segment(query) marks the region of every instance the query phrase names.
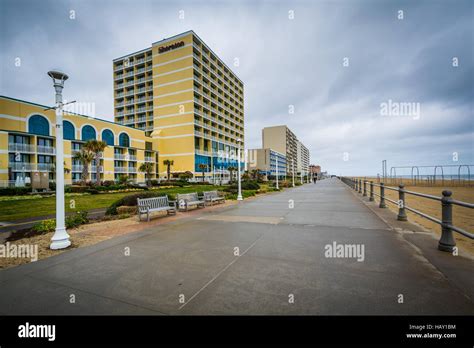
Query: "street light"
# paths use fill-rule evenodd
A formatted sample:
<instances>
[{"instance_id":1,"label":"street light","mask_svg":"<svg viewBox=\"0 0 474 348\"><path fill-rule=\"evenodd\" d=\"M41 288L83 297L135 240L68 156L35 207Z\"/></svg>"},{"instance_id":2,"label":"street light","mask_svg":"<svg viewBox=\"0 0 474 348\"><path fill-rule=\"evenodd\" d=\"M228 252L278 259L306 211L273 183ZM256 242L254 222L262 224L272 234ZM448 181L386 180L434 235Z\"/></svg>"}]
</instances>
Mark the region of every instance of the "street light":
<instances>
[{"instance_id":1,"label":"street light","mask_svg":"<svg viewBox=\"0 0 474 348\"><path fill-rule=\"evenodd\" d=\"M237 140L238 145L237 154L237 158L238 164L237 162L238 170L238 194L237 199L238 201L242 201L243 199L241 189L241 177L240 158L240 145L242 141L239 137Z\"/></svg>"},{"instance_id":2,"label":"street light","mask_svg":"<svg viewBox=\"0 0 474 348\"><path fill-rule=\"evenodd\" d=\"M71 245L68 234L65 227L65 213L64 190L64 160L63 137L63 112L62 91L64 86L64 82L68 79L68 75L59 71L49 71L48 74L52 79L56 94L56 108L55 106L56 114L56 186L56 227L55 232L51 240L52 242L50 246L51 249L61 249L66 248Z\"/></svg>"},{"instance_id":3,"label":"street light","mask_svg":"<svg viewBox=\"0 0 474 348\"><path fill-rule=\"evenodd\" d=\"M278 174L278 156L276 156L276 189L279 190Z\"/></svg>"},{"instance_id":4,"label":"street light","mask_svg":"<svg viewBox=\"0 0 474 348\"><path fill-rule=\"evenodd\" d=\"M295 187L295 177L294 164L294 160L292 157L292 186Z\"/></svg>"}]
</instances>

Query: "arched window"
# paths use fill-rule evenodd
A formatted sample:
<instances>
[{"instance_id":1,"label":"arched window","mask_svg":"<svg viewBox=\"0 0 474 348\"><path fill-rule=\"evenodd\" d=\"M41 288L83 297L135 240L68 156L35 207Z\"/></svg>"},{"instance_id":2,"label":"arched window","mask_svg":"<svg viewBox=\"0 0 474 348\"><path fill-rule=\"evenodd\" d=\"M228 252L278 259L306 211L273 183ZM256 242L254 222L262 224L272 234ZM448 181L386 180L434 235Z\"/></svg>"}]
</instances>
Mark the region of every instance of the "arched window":
<instances>
[{"instance_id":1,"label":"arched window","mask_svg":"<svg viewBox=\"0 0 474 348\"><path fill-rule=\"evenodd\" d=\"M75 129L74 125L70 122L66 120L64 120L63 123L63 138L67 140L75 140Z\"/></svg>"},{"instance_id":2,"label":"arched window","mask_svg":"<svg viewBox=\"0 0 474 348\"><path fill-rule=\"evenodd\" d=\"M49 124L48 120L44 117L40 115L34 115L29 118L28 123L28 127L29 133L40 135L49 136Z\"/></svg>"},{"instance_id":3,"label":"arched window","mask_svg":"<svg viewBox=\"0 0 474 348\"><path fill-rule=\"evenodd\" d=\"M119 146L125 147L129 147L130 145L130 140L129 136L125 133L121 133L119 137Z\"/></svg>"},{"instance_id":4,"label":"arched window","mask_svg":"<svg viewBox=\"0 0 474 348\"><path fill-rule=\"evenodd\" d=\"M82 140L84 141L91 140L95 140L96 138L96 132L94 128L91 126L87 125L82 128Z\"/></svg>"},{"instance_id":5,"label":"arched window","mask_svg":"<svg viewBox=\"0 0 474 348\"><path fill-rule=\"evenodd\" d=\"M104 129L102 132L102 141L106 142L107 144L108 145L113 146L114 144L114 135L112 131L108 129Z\"/></svg>"}]
</instances>

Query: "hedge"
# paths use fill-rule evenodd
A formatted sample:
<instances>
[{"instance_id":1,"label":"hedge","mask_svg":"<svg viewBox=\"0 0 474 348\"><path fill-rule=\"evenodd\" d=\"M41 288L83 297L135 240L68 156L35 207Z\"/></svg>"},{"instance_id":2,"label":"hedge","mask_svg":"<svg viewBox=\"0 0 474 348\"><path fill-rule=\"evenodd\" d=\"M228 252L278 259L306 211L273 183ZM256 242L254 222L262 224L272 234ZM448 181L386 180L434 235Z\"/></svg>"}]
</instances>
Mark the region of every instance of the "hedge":
<instances>
[{"instance_id":1,"label":"hedge","mask_svg":"<svg viewBox=\"0 0 474 348\"><path fill-rule=\"evenodd\" d=\"M147 192L143 192L126 196L118 200L111 205L109 207L106 212L106 215L118 215L117 208L121 206L137 206L137 198L145 198L158 197L165 196L165 194L158 192L153 192L149 191ZM174 200L174 196L168 193L168 200Z\"/></svg>"}]
</instances>

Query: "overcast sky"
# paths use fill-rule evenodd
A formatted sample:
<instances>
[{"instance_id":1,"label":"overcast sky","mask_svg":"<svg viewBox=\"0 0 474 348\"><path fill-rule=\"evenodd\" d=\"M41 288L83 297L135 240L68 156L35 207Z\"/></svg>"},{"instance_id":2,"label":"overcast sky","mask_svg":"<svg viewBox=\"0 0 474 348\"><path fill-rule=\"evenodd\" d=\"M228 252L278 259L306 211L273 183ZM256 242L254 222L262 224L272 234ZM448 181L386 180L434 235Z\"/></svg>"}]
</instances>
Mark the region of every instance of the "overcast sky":
<instances>
[{"instance_id":1,"label":"overcast sky","mask_svg":"<svg viewBox=\"0 0 474 348\"><path fill-rule=\"evenodd\" d=\"M474 1L234 1L164 1L116 0L46 1L0 0L0 32L1 94L47 105L54 103L53 87L45 72L57 67L70 75L64 93L66 99L95 104L95 117L113 120L112 59L151 46L152 42L192 29L229 65L244 82L246 148L261 147L261 128L286 123L310 150L311 162L334 174L351 175L374 175L381 172L381 160L386 159L389 166L451 164L474 164L474 130L474 41L473 37ZM237 57L240 66L234 66Z\"/></svg>"}]
</instances>

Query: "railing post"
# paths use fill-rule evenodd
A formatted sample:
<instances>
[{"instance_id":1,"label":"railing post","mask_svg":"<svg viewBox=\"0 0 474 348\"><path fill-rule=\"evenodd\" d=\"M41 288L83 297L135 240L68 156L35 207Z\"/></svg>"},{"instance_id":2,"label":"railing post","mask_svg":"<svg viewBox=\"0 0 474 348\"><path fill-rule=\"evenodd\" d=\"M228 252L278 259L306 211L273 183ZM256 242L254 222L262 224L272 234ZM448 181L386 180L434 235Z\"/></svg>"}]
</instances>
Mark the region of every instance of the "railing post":
<instances>
[{"instance_id":1,"label":"railing post","mask_svg":"<svg viewBox=\"0 0 474 348\"><path fill-rule=\"evenodd\" d=\"M364 180L363 183L363 196L367 197L365 196L367 196L367 191L366 187L367 181Z\"/></svg>"},{"instance_id":2,"label":"railing post","mask_svg":"<svg viewBox=\"0 0 474 348\"><path fill-rule=\"evenodd\" d=\"M370 194L369 201L374 201L374 186L373 181L370 181Z\"/></svg>"},{"instance_id":3,"label":"railing post","mask_svg":"<svg viewBox=\"0 0 474 348\"><path fill-rule=\"evenodd\" d=\"M362 181L363 180L359 179L358 189L358 193L361 193L362 191Z\"/></svg>"},{"instance_id":4,"label":"railing post","mask_svg":"<svg viewBox=\"0 0 474 348\"><path fill-rule=\"evenodd\" d=\"M354 179L352 179L354 184L353 187L354 190L357 190L357 181Z\"/></svg>"},{"instance_id":5,"label":"railing post","mask_svg":"<svg viewBox=\"0 0 474 348\"><path fill-rule=\"evenodd\" d=\"M438 244L438 250L452 252L456 244L455 240L454 240L452 231L450 227L448 227L452 225L452 197L451 199L452 192L446 190L442 192L443 196L441 200L442 206L442 232L441 237Z\"/></svg>"},{"instance_id":6,"label":"railing post","mask_svg":"<svg viewBox=\"0 0 474 348\"><path fill-rule=\"evenodd\" d=\"M380 201L379 208L386 208L384 193L385 191L384 186L384 182L380 183Z\"/></svg>"},{"instance_id":7,"label":"railing post","mask_svg":"<svg viewBox=\"0 0 474 348\"><path fill-rule=\"evenodd\" d=\"M399 197L398 204L399 210L397 218L397 220L402 221L407 221L407 217L405 209L405 197L404 184L401 184L400 183L398 193L399 191Z\"/></svg>"}]
</instances>

